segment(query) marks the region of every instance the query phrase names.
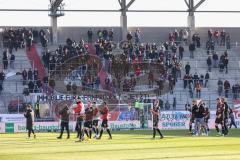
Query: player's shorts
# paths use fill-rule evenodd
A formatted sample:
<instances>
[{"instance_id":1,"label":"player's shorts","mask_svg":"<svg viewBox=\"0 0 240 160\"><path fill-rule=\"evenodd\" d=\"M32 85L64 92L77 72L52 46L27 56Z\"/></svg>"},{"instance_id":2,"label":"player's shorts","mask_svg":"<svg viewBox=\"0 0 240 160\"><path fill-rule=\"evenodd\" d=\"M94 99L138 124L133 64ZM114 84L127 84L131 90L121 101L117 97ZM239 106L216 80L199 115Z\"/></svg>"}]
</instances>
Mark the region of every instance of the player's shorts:
<instances>
[{"instance_id":1,"label":"player's shorts","mask_svg":"<svg viewBox=\"0 0 240 160\"><path fill-rule=\"evenodd\" d=\"M204 118L204 122L207 124L208 124L209 118Z\"/></svg>"},{"instance_id":2,"label":"player's shorts","mask_svg":"<svg viewBox=\"0 0 240 160\"><path fill-rule=\"evenodd\" d=\"M103 120L101 126L102 127L107 128L108 126L108 120Z\"/></svg>"},{"instance_id":3,"label":"player's shorts","mask_svg":"<svg viewBox=\"0 0 240 160\"><path fill-rule=\"evenodd\" d=\"M223 119L221 118L216 118L215 121L216 124L222 124L223 123Z\"/></svg>"},{"instance_id":4,"label":"player's shorts","mask_svg":"<svg viewBox=\"0 0 240 160\"><path fill-rule=\"evenodd\" d=\"M195 118L191 117L190 119L190 123L194 123L195 122Z\"/></svg>"},{"instance_id":5,"label":"player's shorts","mask_svg":"<svg viewBox=\"0 0 240 160\"><path fill-rule=\"evenodd\" d=\"M92 121L88 121L84 122L84 127L87 128L92 128Z\"/></svg>"},{"instance_id":6,"label":"player's shorts","mask_svg":"<svg viewBox=\"0 0 240 160\"><path fill-rule=\"evenodd\" d=\"M98 126L98 121L100 120L93 120L92 125L94 126Z\"/></svg>"},{"instance_id":7,"label":"player's shorts","mask_svg":"<svg viewBox=\"0 0 240 160\"><path fill-rule=\"evenodd\" d=\"M158 120L153 120L153 128L158 128L159 120L157 119Z\"/></svg>"}]
</instances>

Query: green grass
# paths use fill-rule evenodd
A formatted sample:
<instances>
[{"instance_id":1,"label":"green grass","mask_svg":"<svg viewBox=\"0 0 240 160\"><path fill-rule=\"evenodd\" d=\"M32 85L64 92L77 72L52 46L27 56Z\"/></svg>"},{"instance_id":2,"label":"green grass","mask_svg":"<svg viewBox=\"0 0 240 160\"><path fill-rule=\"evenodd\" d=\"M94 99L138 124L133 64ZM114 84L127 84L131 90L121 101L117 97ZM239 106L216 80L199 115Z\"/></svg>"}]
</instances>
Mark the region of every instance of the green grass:
<instances>
[{"instance_id":1,"label":"green grass","mask_svg":"<svg viewBox=\"0 0 240 160\"><path fill-rule=\"evenodd\" d=\"M65 139L66 135L60 140L56 139L59 133L37 133L37 139L26 140L26 133L22 134L0 134L0 160L44 160L48 159L55 160L76 160L74 159L83 160L157 160L161 159L174 160L203 160L226 160L233 159L240 160L240 130L231 130L229 137L217 137L215 131L211 131L210 137L192 137L186 134L187 131L180 130L178 131L163 131L165 138L161 140L159 139L151 140L152 135L152 131L117 131L113 132L113 140L107 140L106 132L101 140L93 140L80 143L76 143L75 133L71 134L71 139Z\"/></svg>"}]
</instances>

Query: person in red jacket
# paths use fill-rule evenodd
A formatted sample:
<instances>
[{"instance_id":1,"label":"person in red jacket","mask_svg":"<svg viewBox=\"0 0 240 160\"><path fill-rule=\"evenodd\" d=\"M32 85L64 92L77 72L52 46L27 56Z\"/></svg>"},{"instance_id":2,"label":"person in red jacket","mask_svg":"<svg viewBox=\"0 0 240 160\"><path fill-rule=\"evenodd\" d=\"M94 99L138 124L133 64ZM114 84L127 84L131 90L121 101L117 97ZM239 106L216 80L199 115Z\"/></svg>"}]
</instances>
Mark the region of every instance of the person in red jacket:
<instances>
[{"instance_id":1,"label":"person in red jacket","mask_svg":"<svg viewBox=\"0 0 240 160\"><path fill-rule=\"evenodd\" d=\"M77 104L75 108L74 107L74 112L77 116L77 119L76 126L78 134L77 137L79 138L79 142L83 141L84 137L83 131L84 115L84 110L85 112L84 108L84 104L80 101L82 100L77 100Z\"/></svg>"},{"instance_id":2,"label":"person in red jacket","mask_svg":"<svg viewBox=\"0 0 240 160\"><path fill-rule=\"evenodd\" d=\"M103 128L101 128L99 137L96 139L101 139L103 132L104 129L106 129L106 130L109 135L109 139L112 139L112 136L109 128L108 127L108 121L109 109L106 102L103 102L103 109L100 110L100 112L102 115L101 120L102 118L102 122L101 127Z\"/></svg>"}]
</instances>

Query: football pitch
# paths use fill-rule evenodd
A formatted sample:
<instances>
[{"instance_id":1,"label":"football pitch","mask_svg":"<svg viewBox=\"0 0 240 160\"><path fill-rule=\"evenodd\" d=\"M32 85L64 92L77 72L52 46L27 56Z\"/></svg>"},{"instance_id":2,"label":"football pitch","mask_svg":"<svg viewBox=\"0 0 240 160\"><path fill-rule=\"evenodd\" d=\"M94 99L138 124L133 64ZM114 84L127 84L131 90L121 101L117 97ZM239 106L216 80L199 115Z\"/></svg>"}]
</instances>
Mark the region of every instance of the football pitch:
<instances>
[{"instance_id":1,"label":"football pitch","mask_svg":"<svg viewBox=\"0 0 240 160\"><path fill-rule=\"evenodd\" d=\"M64 134L63 139L55 139L60 134L56 133L37 133L37 139L26 139L27 133L15 134L0 134L0 160L48 160L46 159L55 160L76 160L74 159L83 160L158 160L162 159L173 160L175 159L180 160L226 160L233 159L240 160L240 130L234 129L230 131L230 135L226 137L220 137L216 136L216 132L212 130L208 137L201 136L199 137L193 137L187 134L187 130L169 131L163 131L165 138L160 140L158 137L154 140L151 139L153 133L149 130L141 131L113 131L113 140L108 140L107 133L104 134L101 140L97 140L93 139L88 141L80 142L76 142L76 133L72 133L70 139L66 139L66 134Z\"/></svg>"}]
</instances>

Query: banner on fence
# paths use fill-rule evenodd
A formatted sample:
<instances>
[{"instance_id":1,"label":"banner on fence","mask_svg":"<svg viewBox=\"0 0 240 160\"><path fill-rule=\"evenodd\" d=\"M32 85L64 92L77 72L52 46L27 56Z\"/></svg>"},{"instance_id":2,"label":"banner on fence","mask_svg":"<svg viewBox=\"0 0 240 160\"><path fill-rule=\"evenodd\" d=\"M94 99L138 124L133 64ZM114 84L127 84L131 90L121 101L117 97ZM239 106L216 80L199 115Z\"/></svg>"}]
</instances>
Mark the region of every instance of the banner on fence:
<instances>
[{"instance_id":1,"label":"banner on fence","mask_svg":"<svg viewBox=\"0 0 240 160\"><path fill-rule=\"evenodd\" d=\"M0 133L5 133L5 123L0 123Z\"/></svg>"},{"instance_id":2,"label":"banner on fence","mask_svg":"<svg viewBox=\"0 0 240 160\"><path fill-rule=\"evenodd\" d=\"M56 131L60 130L60 122L35 122L34 125L33 129L40 132L49 132ZM133 129L140 128L140 122L138 121L109 121L109 125L111 129L130 129L135 128ZM14 132L17 133L22 132L26 132L26 124L22 122L20 123L14 123ZM73 131L75 130L76 122L70 122L69 124L69 128L72 132Z\"/></svg>"},{"instance_id":3,"label":"banner on fence","mask_svg":"<svg viewBox=\"0 0 240 160\"><path fill-rule=\"evenodd\" d=\"M25 122L25 118L23 114L0 114L0 122L12 122L10 123L19 122Z\"/></svg>"}]
</instances>

